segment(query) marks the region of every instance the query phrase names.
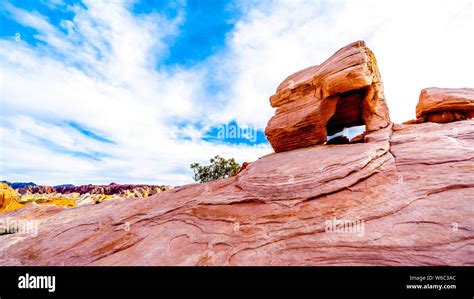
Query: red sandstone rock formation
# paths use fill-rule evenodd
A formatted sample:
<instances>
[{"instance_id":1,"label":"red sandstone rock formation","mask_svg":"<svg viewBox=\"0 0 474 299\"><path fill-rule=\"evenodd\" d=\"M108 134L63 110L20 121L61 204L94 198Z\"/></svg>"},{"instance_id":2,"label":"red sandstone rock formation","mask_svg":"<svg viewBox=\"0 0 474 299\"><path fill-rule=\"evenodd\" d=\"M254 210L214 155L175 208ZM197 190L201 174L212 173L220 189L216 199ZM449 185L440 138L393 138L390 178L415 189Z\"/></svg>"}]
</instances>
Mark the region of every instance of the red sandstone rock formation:
<instances>
[{"instance_id":1,"label":"red sandstone rock formation","mask_svg":"<svg viewBox=\"0 0 474 299\"><path fill-rule=\"evenodd\" d=\"M25 187L24 187L16 189L17 192L22 195L31 194L46 194L55 193L57 192L55 188L50 186L27 186Z\"/></svg>"},{"instance_id":2,"label":"red sandstone rock formation","mask_svg":"<svg viewBox=\"0 0 474 299\"><path fill-rule=\"evenodd\" d=\"M470 119L474 117L474 89L470 88L448 89L450 88L426 88L421 91L418 103L416 109L416 113L417 119L407 122L408 124L428 122L445 123L461 120Z\"/></svg>"},{"instance_id":3,"label":"red sandstone rock formation","mask_svg":"<svg viewBox=\"0 0 474 299\"><path fill-rule=\"evenodd\" d=\"M364 41L358 41L343 48L338 51L321 65L309 67L290 76L281 83L277 90L276 94L270 97L271 106L277 108L275 116L269 121L265 133L275 152L279 152L324 143L327 139L327 135L332 135L341 131L346 127L365 125L368 133L388 126L390 122L388 111L384 97L382 83L374 55L365 45Z\"/></svg>"},{"instance_id":4,"label":"red sandstone rock formation","mask_svg":"<svg viewBox=\"0 0 474 299\"><path fill-rule=\"evenodd\" d=\"M249 162L243 162L241 167L238 173L239 173L245 170L250 164Z\"/></svg>"},{"instance_id":5,"label":"red sandstone rock formation","mask_svg":"<svg viewBox=\"0 0 474 299\"><path fill-rule=\"evenodd\" d=\"M271 99L272 105L279 108L265 131L276 152L249 164L236 176L203 184L192 184L152 196L148 200L132 199L118 199L97 205L87 205L66 209L61 207L32 205L0 215L9 219L34 220L39 221L39 231L36 237L25 232L0 236L0 265L474 265L474 204L474 119L442 124L428 123L409 125L390 125L374 56L360 41L342 49L320 66L314 66L290 76ZM369 131L352 139L362 143L308 146L326 141L326 136L350 125L360 124L362 119ZM293 79L290 90L284 86Z\"/></svg>"}]
</instances>

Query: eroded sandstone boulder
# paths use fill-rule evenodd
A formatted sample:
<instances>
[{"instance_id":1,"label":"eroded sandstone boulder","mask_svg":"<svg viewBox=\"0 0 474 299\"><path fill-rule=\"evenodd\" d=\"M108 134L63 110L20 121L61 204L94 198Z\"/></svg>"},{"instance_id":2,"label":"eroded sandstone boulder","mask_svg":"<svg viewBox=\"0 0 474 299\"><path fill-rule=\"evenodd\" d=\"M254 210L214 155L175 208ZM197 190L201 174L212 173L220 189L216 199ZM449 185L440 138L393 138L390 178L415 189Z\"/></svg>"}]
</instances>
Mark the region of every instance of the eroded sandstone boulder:
<instances>
[{"instance_id":1,"label":"eroded sandstone boulder","mask_svg":"<svg viewBox=\"0 0 474 299\"><path fill-rule=\"evenodd\" d=\"M409 122L412 123L432 122L441 123L445 123L474 118L474 88L460 88L456 89L450 88L426 88L421 91L418 104L417 103L416 112L417 120Z\"/></svg>"},{"instance_id":2,"label":"eroded sandstone boulder","mask_svg":"<svg viewBox=\"0 0 474 299\"><path fill-rule=\"evenodd\" d=\"M391 123L383 91L383 86L374 55L362 40L348 45L341 49L320 65L313 66L300 71L290 76L281 83L277 89L276 94L270 97L271 106L277 108L276 112L267 125L265 133L275 152L280 152L327 142L327 135L332 135L341 131L346 127L365 125L367 133L386 127Z\"/></svg>"}]
</instances>

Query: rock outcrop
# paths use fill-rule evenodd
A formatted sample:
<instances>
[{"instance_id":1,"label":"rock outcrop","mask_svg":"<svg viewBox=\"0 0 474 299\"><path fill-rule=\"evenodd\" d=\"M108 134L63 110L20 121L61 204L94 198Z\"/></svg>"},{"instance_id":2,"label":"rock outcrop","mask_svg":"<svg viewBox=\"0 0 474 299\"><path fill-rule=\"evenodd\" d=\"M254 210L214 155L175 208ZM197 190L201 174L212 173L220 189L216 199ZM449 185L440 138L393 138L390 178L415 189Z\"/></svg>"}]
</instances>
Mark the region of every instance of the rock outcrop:
<instances>
[{"instance_id":1,"label":"rock outcrop","mask_svg":"<svg viewBox=\"0 0 474 299\"><path fill-rule=\"evenodd\" d=\"M0 225L5 218L26 222L35 220L39 227L34 235L21 231L0 236L0 265L467 265L474 266L474 119L440 124L430 122L410 125L394 125L390 123L379 76L373 55L361 41L342 49L320 66L311 67L288 78L270 99L277 112L268 125L266 133L276 152L249 163L235 176L207 183L187 185L151 196L147 199L121 198L95 205L83 205L66 209L51 205L31 205L0 215ZM344 127L364 123L367 131L350 144L342 137L325 145L326 137Z\"/></svg>"},{"instance_id":2,"label":"rock outcrop","mask_svg":"<svg viewBox=\"0 0 474 299\"><path fill-rule=\"evenodd\" d=\"M22 195L41 194L48 194L57 193L56 189L50 186L40 186L36 185L32 186L31 185L29 186L21 187L16 189L17 192Z\"/></svg>"},{"instance_id":3,"label":"rock outcrop","mask_svg":"<svg viewBox=\"0 0 474 299\"><path fill-rule=\"evenodd\" d=\"M19 203L20 197L21 196L7 184L5 183L0 183L0 212L5 212L14 210L23 207L23 205Z\"/></svg>"},{"instance_id":4,"label":"rock outcrop","mask_svg":"<svg viewBox=\"0 0 474 299\"><path fill-rule=\"evenodd\" d=\"M474 118L474 88L460 88L456 89L446 88L426 88L421 91L418 104L417 103L416 112L417 120L407 122L410 123L419 123L428 122L445 123L462 120Z\"/></svg>"},{"instance_id":5,"label":"rock outcrop","mask_svg":"<svg viewBox=\"0 0 474 299\"><path fill-rule=\"evenodd\" d=\"M346 127L365 125L367 133L387 127L390 123L389 115L383 92L383 86L375 57L371 50L366 47L364 41L358 41L341 49L319 66L313 66L300 71L290 76L281 83L277 89L276 94L270 97L270 104L277 109L275 114L268 123L265 133L275 152L280 152L323 143L327 141L327 136L340 132Z\"/></svg>"}]
</instances>

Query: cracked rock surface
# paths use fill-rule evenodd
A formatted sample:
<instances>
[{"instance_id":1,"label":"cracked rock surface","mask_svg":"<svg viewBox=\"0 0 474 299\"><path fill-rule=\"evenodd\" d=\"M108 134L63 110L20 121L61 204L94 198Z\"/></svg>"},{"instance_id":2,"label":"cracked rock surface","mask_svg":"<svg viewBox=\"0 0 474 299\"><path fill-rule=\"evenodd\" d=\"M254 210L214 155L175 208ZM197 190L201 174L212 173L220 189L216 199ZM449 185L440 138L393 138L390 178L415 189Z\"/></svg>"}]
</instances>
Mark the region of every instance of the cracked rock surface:
<instances>
[{"instance_id":1,"label":"cracked rock surface","mask_svg":"<svg viewBox=\"0 0 474 299\"><path fill-rule=\"evenodd\" d=\"M38 234L22 232L0 235L0 265L474 265L474 120L464 120L445 124L427 123L408 125L392 125L366 135L363 143L338 145L317 145L265 156L250 164L237 176L204 184L194 184L163 192L146 199L119 199L96 205L87 205L71 208L33 204L21 209L2 214L0 220L35 220L38 224Z\"/></svg>"}]
</instances>

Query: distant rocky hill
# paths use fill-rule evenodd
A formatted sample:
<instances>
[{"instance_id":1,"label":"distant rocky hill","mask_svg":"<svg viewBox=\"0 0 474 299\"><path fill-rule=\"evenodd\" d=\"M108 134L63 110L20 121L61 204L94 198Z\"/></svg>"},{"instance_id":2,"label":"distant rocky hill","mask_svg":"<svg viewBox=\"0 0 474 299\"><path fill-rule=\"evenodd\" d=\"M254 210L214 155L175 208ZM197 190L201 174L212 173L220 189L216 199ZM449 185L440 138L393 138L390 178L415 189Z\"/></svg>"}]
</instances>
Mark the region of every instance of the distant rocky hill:
<instances>
[{"instance_id":1,"label":"distant rocky hill","mask_svg":"<svg viewBox=\"0 0 474 299\"><path fill-rule=\"evenodd\" d=\"M120 198L97 205L86 204L70 208L53 205L31 205L1 214L0 219L19 219L23 221L37 221L39 230L35 236L24 231L0 236L0 265L397 265L474 265L474 122L473 117L474 89L429 89L422 92L417 110L417 119L403 124L391 124L383 92L383 86L374 55L363 42L355 42L339 50L325 62L296 73L285 79L269 102L277 110L266 129L266 134L275 151L249 164L236 176L207 183L187 185L151 196L146 199ZM326 144L327 136L347 126L366 125L364 133L350 140L341 138L344 144Z\"/></svg>"},{"instance_id":2,"label":"distant rocky hill","mask_svg":"<svg viewBox=\"0 0 474 299\"><path fill-rule=\"evenodd\" d=\"M126 197L145 197L153 195L170 188L170 186L166 186L135 184L120 184L112 183L108 185L84 185L80 186L64 185L56 187L44 186L28 186L16 189L16 191L22 195L41 194L51 194L55 193L68 194L72 193L85 194L92 194L115 195Z\"/></svg>"},{"instance_id":3,"label":"distant rocky hill","mask_svg":"<svg viewBox=\"0 0 474 299\"><path fill-rule=\"evenodd\" d=\"M113 183L106 185L85 185L81 186L65 185L56 187L46 186L30 185L15 189L10 186L15 184L10 185L3 183L1 185L3 190L0 194L6 198L0 206L0 212L10 211L16 209L22 208L31 203L42 204L52 204L69 207L86 204L103 202L101 201L125 197L145 198L154 195L158 193L173 188L170 186L138 185L131 184L123 185Z\"/></svg>"},{"instance_id":4,"label":"distant rocky hill","mask_svg":"<svg viewBox=\"0 0 474 299\"><path fill-rule=\"evenodd\" d=\"M0 182L8 185L12 188L15 189L22 188L30 186L36 186L36 184L32 182L22 183L24 182L16 182L12 183L7 181L0 181Z\"/></svg>"},{"instance_id":5,"label":"distant rocky hill","mask_svg":"<svg viewBox=\"0 0 474 299\"><path fill-rule=\"evenodd\" d=\"M72 187L75 185L71 184L63 184L54 186L52 186L56 189L60 187Z\"/></svg>"}]
</instances>

